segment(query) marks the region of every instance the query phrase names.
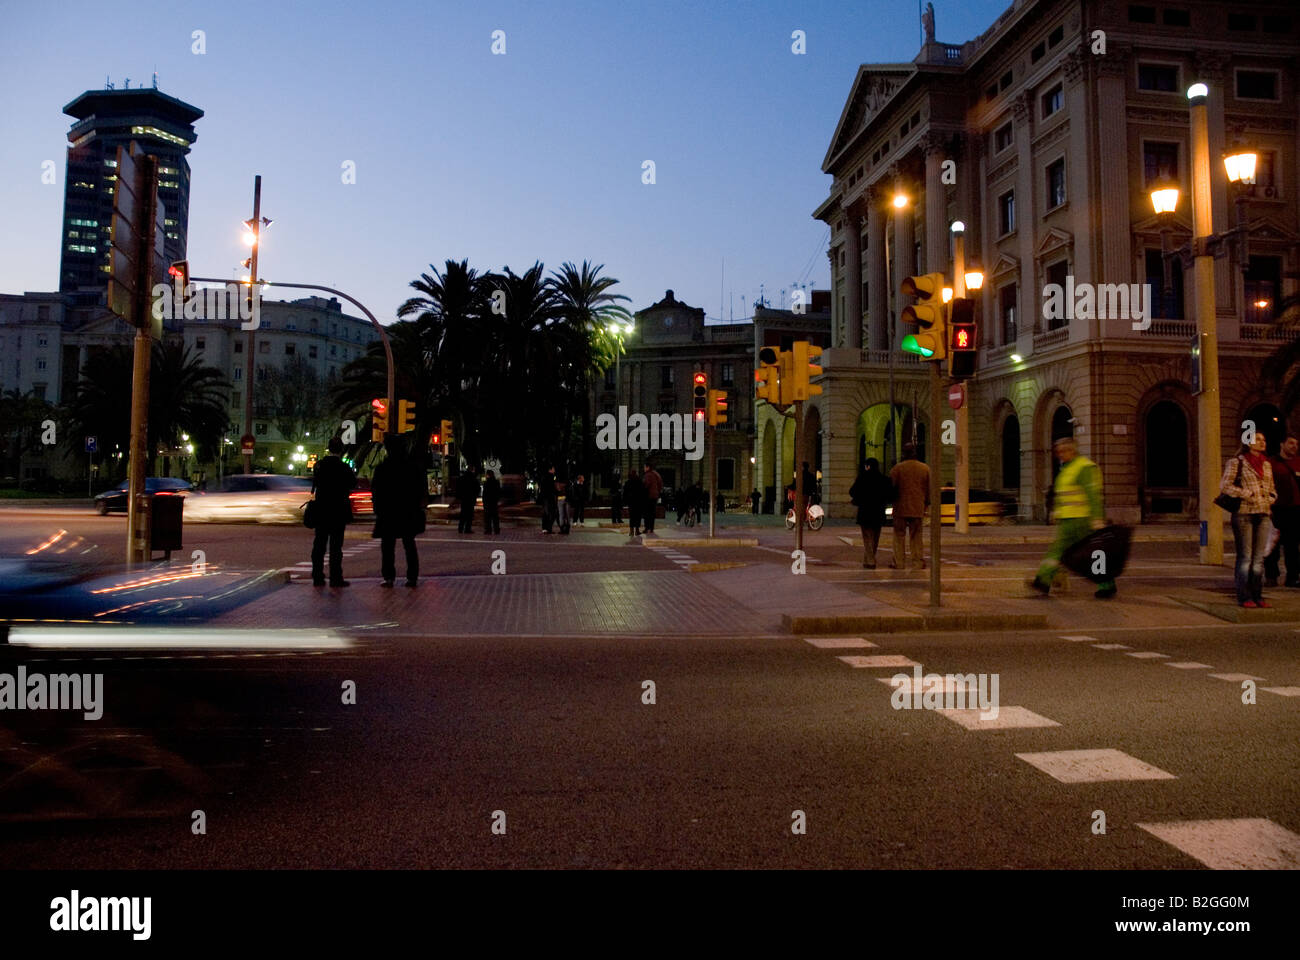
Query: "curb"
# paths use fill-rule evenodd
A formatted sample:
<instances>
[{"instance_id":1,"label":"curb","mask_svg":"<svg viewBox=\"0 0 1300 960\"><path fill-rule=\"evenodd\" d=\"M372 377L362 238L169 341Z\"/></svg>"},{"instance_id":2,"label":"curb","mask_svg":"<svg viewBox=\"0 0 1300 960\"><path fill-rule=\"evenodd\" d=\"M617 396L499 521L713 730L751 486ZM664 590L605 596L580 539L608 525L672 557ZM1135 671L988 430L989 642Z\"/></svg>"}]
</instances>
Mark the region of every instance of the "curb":
<instances>
[{"instance_id":1,"label":"curb","mask_svg":"<svg viewBox=\"0 0 1300 960\"><path fill-rule=\"evenodd\" d=\"M650 545L680 548L709 547L756 547L759 543L758 538L678 538L656 537L649 541L643 540L643 545Z\"/></svg>"},{"instance_id":2,"label":"curb","mask_svg":"<svg viewBox=\"0 0 1300 960\"><path fill-rule=\"evenodd\" d=\"M793 634L806 635L871 632L876 633L919 632L950 630L985 631L1047 629L1047 614L926 613L920 614L811 616L782 615L782 628Z\"/></svg>"},{"instance_id":3,"label":"curb","mask_svg":"<svg viewBox=\"0 0 1300 960\"><path fill-rule=\"evenodd\" d=\"M686 569L693 573L701 573L710 572L746 566L748 563L741 561L725 561L721 562L695 563Z\"/></svg>"}]
</instances>

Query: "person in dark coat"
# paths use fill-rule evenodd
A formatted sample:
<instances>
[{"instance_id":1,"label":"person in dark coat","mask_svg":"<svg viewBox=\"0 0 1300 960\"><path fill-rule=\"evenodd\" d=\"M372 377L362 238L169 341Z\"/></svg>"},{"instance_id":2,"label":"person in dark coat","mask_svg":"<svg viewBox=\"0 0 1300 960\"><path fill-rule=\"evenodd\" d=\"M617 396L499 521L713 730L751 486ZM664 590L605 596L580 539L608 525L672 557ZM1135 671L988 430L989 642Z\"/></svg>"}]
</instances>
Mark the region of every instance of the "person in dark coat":
<instances>
[{"instance_id":1,"label":"person in dark coat","mask_svg":"<svg viewBox=\"0 0 1300 960\"><path fill-rule=\"evenodd\" d=\"M538 500L541 506L543 533L550 534L556 518L557 508L556 469L552 465L543 476L539 485Z\"/></svg>"},{"instance_id":2,"label":"person in dark coat","mask_svg":"<svg viewBox=\"0 0 1300 960\"><path fill-rule=\"evenodd\" d=\"M349 582L342 578L342 545L346 524L352 520L350 493L356 486L356 473L340 458L344 448L341 439L335 436L327 443L328 454L317 462L313 474L312 490L315 498L315 534L312 551L312 579L315 586L325 586L324 561L327 544L329 552L329 585L339 587L348 586Z\"/></svg>"},{"instance_id":3,"label":"person in dark coat","mask_svg":"<svg viewBox=\"0 0 1300 960\"><path fill-rule=\"evenodd\" d=\"M426 530L427 481L423 463L409 452L406 441L400 434L387 434L384 443L386 456L375 469L371 485L372 499L375 518L373 537L380 539L382 587L392 588L396 577L395 558L396 539L402 539L406 563L406 585L413 588L417 585L419 561L415 537Z\"/></svg>"},{"instance_id":4,"label":"person in dark coat","mask_svg":"<svg viewBox=\"0 0 1300 960\"><path fill-rule=\"evenodd\" d=\"M623 489L623 496L628 508L629 520L629 536L639 536L641 532L643 514L646 497L643 485L635 470L631 469L628 473L627 479Z\"/></svg>"},{"instance_id":5,"label":"person in dark coat","mask_svg":"<svg viewBox=\"0 0 1300 960\"><path fill-rule=\"evenodd\" d=\"M656 471L652 463L647 462L644 468L642 482L644 489L644 512L643 517L646 533L653 533L656 519L658 501L664 489L664 482L661 475Z\"/></svg>"},{"instance_id":6,"label":"person in dark coat","mask_svg":"<svg viewBox=\"0 0 1300 960\"><path fill-rule=\"evenodd\" d=\"M484 534L500 534L498 508L501 490L500 482L496 477L494 471L488 469L482 491L484 519Z\"/></svg>"},{"instance_id":7,"label":"person in dark coat","mask_svg":"<svg viewBox=\"0 0 1300 960\"><path fill-rule=\"evenodd\" d=\"M573 523L585 526L585 508L588 498L588 493L585 475L579 473L570 488L569 499L571 511L571 516Z\"/></svg>"},{"instance_id":8,"label":"person in dark coat","mask_svg":"<svg viewBox=\"0 0 1300 960\"><path fill-rule=\"evenodd\" d=\"M480 492L479 482L473 469L469 468L461 473L457 482L457 496L460 506L458 532L472 534L473 515L476 501Z\"/></svg>"},{"instance_id":9,"label":"person in dark coat","mask_svg":"<svg viewBox=\"0 0 1300 960\"><path fill-rule=\"evenodd\" d=\"M852 503L857 507L857 523L862 531L864 552L863 568L875 569L880 532L885 520L886 505L892 498L892 486L888 478L882 474L878 460L869 457L849 490Z\"/></svg>"},{"instance_id":10,"label":"person in dark coat","mask_svg":"<svg viewBox=\"0 0 1300 960\"><path fill-rule=\"evenodd\" d=\"M622 523L623 496L620 478L616 473L613 479L610 490L610 501L611 523L617 525Z\"/></svg>"},{"instance_id":11,"label":"person in dark coat","mask_svg":"<svg viewBox=\"0 0 1300 960\"><path fill-rule=\"evenodd\" d=\"M762 498L760 492L755 488L749 496L753 515L758 515L760 511L760 506Z\"/></svg>"}]
</instances>

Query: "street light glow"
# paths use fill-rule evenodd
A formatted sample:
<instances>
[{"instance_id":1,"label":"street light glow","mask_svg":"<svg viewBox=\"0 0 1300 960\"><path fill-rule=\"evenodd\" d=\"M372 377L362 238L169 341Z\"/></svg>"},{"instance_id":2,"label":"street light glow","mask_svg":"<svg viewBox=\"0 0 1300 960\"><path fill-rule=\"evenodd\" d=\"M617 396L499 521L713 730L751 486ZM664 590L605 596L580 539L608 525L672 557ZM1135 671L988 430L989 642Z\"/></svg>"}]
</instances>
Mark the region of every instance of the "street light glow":
<instances>
[{"instance_id":1,"label":"street light glow","mask_svg":"<svg viewBox=\"0 0 1300 960\"><path fill-rule=\"evenodd\" d=\"M1191 85L1187 90L1187 99L1192 100L1208 97L1208 86L1204 83L1199 82Z\"/></svg>"},{"instance_id":2,"label":"street light glow","mask_svg":"<svg viewBox=\"0 0 1300 960\"><path fill-rule=\"evenodd\" d=\"M1023 357L1017 353L1012 353L1010 356L1010 360L1014 363L1019 363L1023 361Z\"/></svg>"},{"instance_id":3,"label":"street light glow","mask_svg":"<svg viewBox=\"0 0 1300 960\"><path fill-rule=\"evenodd\" d=\"M1157 215L1172 214L1176 209L1180 193L1178 186L1161 184L1151 190L1150 196L1154 210Z\"/></svg>"},{"instance_id":4,"label":"street light glow","mask_svg":"<svg viewBox=\"0 0 1300 960\"><path fill-rule=\"evenodd\" d=\"M1228 180L1234 183L1251 184L1255 183L1255 177L1257 154L1253 151L1243 149L1223 157Z\"/></svg>"},{"instance_id":5,"label":"street light glow","mask_svg":"<svg viewBox=\"0 0 1300 960\"><path fill-rule=\"evenodd\" d=\"M908 204L908 197L902 193L894 194L893 201L893 206L897 209L902 209Z\"/></svg>"},{"instance_id":6,"label":"street light glow","mask_svg":"<svg viewBox=\"0 0 1300 960\"><path fill-rule=\"evenodd\" d=\"M973 267L965 272L964 277L965 283L968 290L975 291L981 289L984 281L984 275L982 271L977 268Z\"/></svg>"},{"instance_id":7,"label":"street light glow","mask_svg":"<svg viewBox=\"0 0 1300 960\"><path fill-rule=\"evenodd\" d=\"M963 221L958 220L953 222L950 229L955 234L962 234L965 230L965 225Z\"/></svg>"},{"instance_id":8,"label":"street light glow","mask_svg":"<svg viewBox=\"0 0 1300 960\"><path fill-rule=\"evenodd\" d=\"M942 300L945 304L952 300L954 293L953 288L945 286L942 290Z\"/></svg>"}]
</instances>

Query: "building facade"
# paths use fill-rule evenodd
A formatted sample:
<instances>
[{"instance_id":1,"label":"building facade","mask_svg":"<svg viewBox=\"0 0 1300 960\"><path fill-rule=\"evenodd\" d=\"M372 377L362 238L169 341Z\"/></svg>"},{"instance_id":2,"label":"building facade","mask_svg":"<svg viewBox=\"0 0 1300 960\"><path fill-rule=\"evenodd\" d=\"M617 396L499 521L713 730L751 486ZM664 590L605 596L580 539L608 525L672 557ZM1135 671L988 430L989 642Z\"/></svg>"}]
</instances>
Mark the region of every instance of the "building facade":
<instances>
[{"instance_id":1,"label":"building facade","mask_svg":"<svg viewBox=\"0 0 1300 960\"><path fill-rule=\"evenodd\" d=\"M749 495L754 478L750 447L754 427L753 332L752 323L706 324L704 310L680 302L669 289L662 300L634 314L634 328L623 336L625 353L608 369L593 394L593 415L607 413L616 416L621 406L630 414L669 414L693 416L693 374L704 372L708 388L728 391L728 422L715 428L716 455L718 462L718 491L730 502L740 503ZM642 450L617 449L606 452L611 464L601 480L607 490L614 467L624 479L629 469L639 469L648 460L654 463L669 488L683 488L699 481L706 490L710 486L707 454L693 461L682 449Z\"/></svg>"},{"instance_id":2,"label":"building facade","mask_svg":"<svg viewBox=\"0 0 1300 960\"><path fill-rule=\"evenodd\" d=\"M1290 3L1120 2L1116 0L1018 0L982 35L958 46L935 41L932 14L921 51L912 63L863 65L855 79L822 166L835 182L814 216L831 226L833 345L824 358L824 393L811 404L822 439L823 491L832 515L851 515L847 492L858 464L874 448L888 467L895 453L885 431L924 438L928 429L927 371L917 357L897 352L902 335L899 281L908 274L954 271L953 220L965 222L965 259L979 263L986 279L976 297L980 336L978 372L969 393L971 486L1015 494L1022 518L1042 518L1053 471L1051 440L1070 433L1103 468L1108 514L1124 522L1197 517L1197 459L1231 454L1248 419L1275 438L1287 425L1258 369L1283 336L1271 324L1273 303L1297 290L1300 121L1297 104L1297 18ZM1216 232L1240 222L1245 243L1227 244L1215 267L1222 434L1219 449L1198 451L1192 353L1195 307L1189 260L1161 253L1185 246L1192 236L1188 86L1198 80L1209 86L1212 205ZM1105 306L1060 312L1051 307L1050 290L1122 285L1148 299L1148 323L1112 295ZM1256 184L1235 208L1220 155L1240 142L1259 152ZM1156 219L1149 191L1162 182L1179 185L1182 195L1171 222ZM944 448L943 477L953 482L953 448Z\"/></svg>"},{"instance_id":3,"label":"building facade","mask_svg":"<svg viewBox=\"0 0 1300 960\"><path fill-rule=\"evenodd\" d=\"M135 141L144 152L159 158L158 199L164 210L164 256L169 262L186 258L190 186L189 150L197 138L193 125L204 111L152 88L134 89L87 91L65 106L63 112L76 120L68 132L69 148L67 153L59 291L75 295L75 303L91 305L102 302L109 275L110 229L117 173L117 150Z\"/></svg>"}]
</instances>

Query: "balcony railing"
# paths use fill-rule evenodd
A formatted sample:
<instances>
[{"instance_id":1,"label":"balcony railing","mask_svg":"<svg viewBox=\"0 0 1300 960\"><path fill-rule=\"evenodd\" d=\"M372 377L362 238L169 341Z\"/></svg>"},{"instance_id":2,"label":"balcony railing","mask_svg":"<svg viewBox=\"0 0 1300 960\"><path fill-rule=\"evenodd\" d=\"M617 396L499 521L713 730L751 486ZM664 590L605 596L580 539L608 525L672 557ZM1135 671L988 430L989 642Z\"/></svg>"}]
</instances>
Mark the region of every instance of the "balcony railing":
<instances>
[{"instance_id":1,"label":"balcony railing","mask_svg":"<svg viewBox=\"0 0 1300 960\"><path fill-rule=\"evenodd\" d=\"M888 366L890 362L890 350L864 349L862 351L862 357L864 364L871 365ZM923 361L919 355L903 353L895 350L893 362L895 367L917 365Z\"/></svg>"},{"instance_id":2,"label":"balcony railing","mask_svg":"<svg viewBox=\"0 0 1300 960\"><path fill-rule=\"evenodd\" d=\"M1033 341L1035 352L1050 349L1069 341L1069 326L1064 326L1057 329L1034 334Z\"/></svg>"},{"instance_id":3,"label":"balcony railing","mask_svg":"<svg viewBox=\"0 0 1300 960\"><path fill-rule=\"evenodd\" d=\"M1149 328L1140 332L1143 336L1152 337L1190 338L1197 333L1197 326L1194 321L1161 319L1153 319Z\"/></svg>"},{"instance_id":4,"label":"balcony railing","mask_svg":"<svg viewBox=\"0 0 1300 960\"><path fill-rule=\"evenodd\" d=\"M1278 326L1271 324L1259 324L1242 322L1239 328L1239 337L1241 341L1258 342L1274 342L1291 340L1297 336L1297 330L1293 327Z\"/></svg>"}]
</instances>

